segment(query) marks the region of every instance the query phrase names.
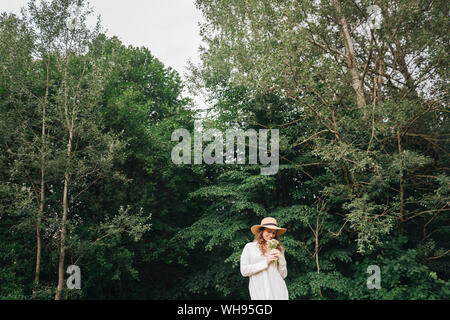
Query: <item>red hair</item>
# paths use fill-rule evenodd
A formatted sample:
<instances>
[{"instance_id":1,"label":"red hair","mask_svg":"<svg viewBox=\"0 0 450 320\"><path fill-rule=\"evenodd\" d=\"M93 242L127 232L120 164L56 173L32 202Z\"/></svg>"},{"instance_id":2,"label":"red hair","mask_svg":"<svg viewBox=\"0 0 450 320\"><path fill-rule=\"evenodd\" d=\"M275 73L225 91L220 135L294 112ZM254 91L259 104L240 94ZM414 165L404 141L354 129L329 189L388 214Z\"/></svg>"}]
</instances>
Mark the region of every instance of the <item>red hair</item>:
<instances>
[{"instance_id":1,"label":"red hair","mask_svg":"<svg viewBox=\"0 0 450 320\"><path fill-rule=\"evenodd\" d=\"M266 241L263 236L264 227L260 227L255 235L255 237L254 241L256 241L259 248L262 253L262 255L266 254L265 245L266 245ZM280 242L279 242L277 248L281 253L282 251L283 253L284 249ZM279 241L279 238L278 232L277 232L274 238Z\"/></svg>"}]
</instances>

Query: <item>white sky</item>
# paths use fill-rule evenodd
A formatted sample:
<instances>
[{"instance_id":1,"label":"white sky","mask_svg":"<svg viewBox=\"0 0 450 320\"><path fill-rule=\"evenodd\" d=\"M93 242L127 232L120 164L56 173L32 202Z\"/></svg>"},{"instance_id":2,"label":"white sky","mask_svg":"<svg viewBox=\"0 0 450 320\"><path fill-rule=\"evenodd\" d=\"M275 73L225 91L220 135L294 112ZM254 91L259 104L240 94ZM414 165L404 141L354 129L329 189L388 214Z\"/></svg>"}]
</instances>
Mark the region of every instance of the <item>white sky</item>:
<instances>
[{"instance_id":1,"label":"white sky","mask_svg":"<svg viewBox=\"0 0 450 320\"><path fill-rule=\"evenodd\" d=\"M195 6L194 0L88 0L94 11L95 16L100 15L102 20L102 26L106 29L109 36L115 35L126 45L132 45L136 47L146 46L154 56L164 63L166 67L171 67L179 72L182 79L189 58L197 65L199 61L198 49L201 43L201 38L199 34L199 22L203 21L201 12ZM0 12L12 12L20 15L20 8L27 6L28 0L0 0Z\"/></svg>"}]
</instances>

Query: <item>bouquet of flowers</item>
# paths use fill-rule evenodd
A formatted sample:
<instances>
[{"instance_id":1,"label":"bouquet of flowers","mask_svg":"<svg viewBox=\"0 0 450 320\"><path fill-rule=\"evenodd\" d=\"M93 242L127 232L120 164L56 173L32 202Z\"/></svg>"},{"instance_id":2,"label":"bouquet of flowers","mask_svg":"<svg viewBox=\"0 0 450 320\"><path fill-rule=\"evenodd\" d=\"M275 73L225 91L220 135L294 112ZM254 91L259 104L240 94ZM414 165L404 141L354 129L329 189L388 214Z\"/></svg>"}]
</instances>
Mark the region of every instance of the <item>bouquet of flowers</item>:
<instances>
[{"instance_id":1,"label":"bouquet of flowers","mask_svg":"<svg viewBox=\"0 0 450 320\"><path fill-rule=\"evenodd\" d=\"M272 240L267 241L268 247L270 249L276 249L279 243L279 241L275 239L270 239ZM275 260L273 261L276 267L278 267L278 260Z\"/></svg>"}]
</instances>

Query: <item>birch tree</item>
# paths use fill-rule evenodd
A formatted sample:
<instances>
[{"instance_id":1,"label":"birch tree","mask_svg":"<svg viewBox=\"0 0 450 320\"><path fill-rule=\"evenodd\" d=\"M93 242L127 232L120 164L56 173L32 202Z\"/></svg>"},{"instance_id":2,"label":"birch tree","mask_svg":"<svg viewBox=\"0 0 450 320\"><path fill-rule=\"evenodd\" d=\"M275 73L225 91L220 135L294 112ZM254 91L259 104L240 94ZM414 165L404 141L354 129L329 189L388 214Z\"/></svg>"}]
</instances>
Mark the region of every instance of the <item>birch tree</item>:
<instances>
[{"instance_id":1,"label":"birch tree","mask_svg":"<svg viewBox=\"0 0 450 320\"><path fill-rule=\"evenodd\" d=\"M84 1L56 0L49 3L42 0L38 6L34 0L28 4L27 20L38 40L38 50L46 68L46 87L43 99L43 114L45 118L45 106L49 103L48 94L48 86L50 79L54 82L54 90L52 97L55 113L55 118L53 131L56 136L62 169L62 211L59 224L59 248L58 281L55 300L59 300L63 289L65 270L65 258L67 242L67 225L70 218L71 206L75 205L78 196L109 172L122 144L117 136L102 131L99 113L97 109L102 97L103 84L108 75L109 65L97 56L90 54L89 46L101 31L99 20L92 31L85 20L93 12ZM42 131L44 137L45 131L45 119L44 117ZM53 64L52 69L49 64L52 59Z\"/></svg>"},{"instance_id":2,"label":"birch tree","mask_svg":"<svg viewBox=\"0 0 450 320\"><path fill-rule=\"evenodd\" d=\"M33 192L37 205L35 227L36 241L35 287L39 284L40 265L42 244L41 239L41 223L45 202L45 173L47 157L46 114L50 83L49 78L50 61L49 56L43 57L38 54L34 35L27 27L25 22L15 15L4 16L2 18L2 69L2 84L8 88L10 102L13 108L7 121L11 122L21 117L20 121L13 130L17 143L11 152L16 158L13 172L25 171L28 177L27 184ZM42 59L45 63L44 79L42 82L39 73L40 61L35 61L36 56ZM39 92L41 87L45 88L42 96ZM40 121L40 133L36 128ZM34 178L39 174L39 182ZM13 53L10 48L16 48ZM38 149L39 156L35 153Z\"/></svg>"}]
</instances>

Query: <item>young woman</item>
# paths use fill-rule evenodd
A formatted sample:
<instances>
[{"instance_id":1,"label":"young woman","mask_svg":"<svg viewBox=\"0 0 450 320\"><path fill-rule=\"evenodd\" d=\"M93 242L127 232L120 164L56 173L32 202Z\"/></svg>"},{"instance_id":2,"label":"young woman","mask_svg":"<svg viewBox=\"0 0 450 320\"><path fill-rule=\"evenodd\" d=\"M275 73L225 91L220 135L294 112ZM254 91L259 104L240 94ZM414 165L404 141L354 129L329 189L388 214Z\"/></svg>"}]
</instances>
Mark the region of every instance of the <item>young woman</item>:
<instances>
[{"instance_id":1,"label":"young woman","mask_svg":"<svg viewBox=\"0 0 450 320\"><path fill-rule=\"evenodd\" d=\"M276 249L270 250L266 242L274 238L279 240L279 236L285 233L287 229L278 227L275 219L270 217L262 219L261 224L252 226L251 230L255 237L254 241L246 244L241 255L240 262L240 269L242 276L249 277L249 289L251 300L288 300L288 291L284 280L287 275L287 264L284 255L284 250L280 243ZM278 260L277 265L272 262Z\"/></svg>"}]
</instances>

